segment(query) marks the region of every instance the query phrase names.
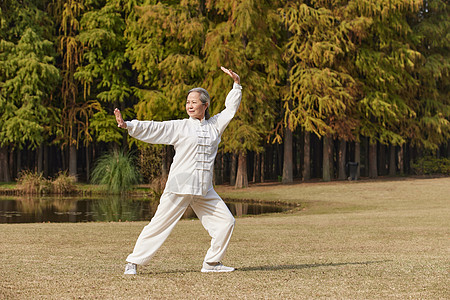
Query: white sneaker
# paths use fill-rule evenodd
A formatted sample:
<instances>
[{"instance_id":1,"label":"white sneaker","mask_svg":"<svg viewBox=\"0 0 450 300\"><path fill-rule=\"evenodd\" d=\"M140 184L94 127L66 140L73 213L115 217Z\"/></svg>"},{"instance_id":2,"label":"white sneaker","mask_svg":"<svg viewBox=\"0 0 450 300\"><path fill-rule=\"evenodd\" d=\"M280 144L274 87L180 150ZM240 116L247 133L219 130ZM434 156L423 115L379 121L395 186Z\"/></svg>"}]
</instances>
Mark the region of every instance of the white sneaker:
<instances>
[{"instance_id":1,"label":"white sneaker","mask_svg":"<svg viewBox=\"0 0 450 300\"><path fill-rule=\"evenodd\" d=\"M218 263L214 265L211 265L205 262L203 262L203 266L201 270L201 272L205 273L212 272L231 272L235 270L235 268L225 266L221 263Z\"/></svg>"},{"instance_id":2,"label":"white sneaker","mask_svg":"<svg viewBox=\"0 0 450 300\"><path fill-rule=\"evenodd\" d=\"M124 274L127 275L136 275L137 273L137 265L133 263L127 263L125 267L125 270Z\"/></svg>"}]
</instances>

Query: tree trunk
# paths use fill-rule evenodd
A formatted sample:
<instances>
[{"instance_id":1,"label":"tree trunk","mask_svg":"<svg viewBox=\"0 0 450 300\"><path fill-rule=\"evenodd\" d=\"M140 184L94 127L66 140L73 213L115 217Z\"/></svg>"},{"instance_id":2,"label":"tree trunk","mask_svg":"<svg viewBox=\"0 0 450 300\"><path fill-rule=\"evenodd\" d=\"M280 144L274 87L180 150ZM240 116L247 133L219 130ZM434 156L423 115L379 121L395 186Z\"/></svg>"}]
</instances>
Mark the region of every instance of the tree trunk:
<instances>
[{"instance_id":1,"label":"tree trunk","mask_svg":"<svg viewBox=\"0 0 450 300\"><path fill-rule=\"evenodd\" d=\"M244 152L239 152L238 163L238 168L237 172L235 188L244 188L248 187L248 183L247 164L247 154Z\"/></svg>"},{"instance_id":2,"label":"tree trunk","mask_svg":"<svg viewBox=\"0 0 450 300\"><path fill-rule=\"evenodd\" d=\"M327 136L323 136L323 158L322 177L323 181L327 181L325 182L331 181L331 171L330 173L331 167L331 161L332 147L332 143L331 139L329 135L325 135Z\"/></svg>"},{"instance_id":3,"label":"tree trunk","mask_svg":"<svg viewBox=\"0 0 450 300\"><path fill-rule=\"evenodd\" d=\"M274 162L273 164L274 159L273 152L273 146L271 145L267 147L266 161L267 163L266 171L267 169L267 178L273 179L272 178L274 177L273 172L273 168Z\"/></svg>"},{"instance_id":4,"label":"tree trunk","mask_svg":"<svg viewBox=\"0 0 450 300\"><path fill-rule=\"evenodd\" d=\"M275 149L276 164L275 165L275 174L276 178L282 178L283 168L283 158L282 154L284 154L284 150L283 152L284 147L280 144L276 144Z\"/></svg>"},{"instance_id":5,"label":"tree trunk","mask_svg":"<svg viewBox=\"0 0 450 300\"><path fill-rule=\"evenodd\" d=\"M10 151L9 154L9 162L10 178L13 179L17 178L17 174L13 173L15 172L15 166L14 151Z\"/></svg>"},{"instance_id":6,"label":"tree trunk","mask_svg":"<svg viewBox=\"0 0 450 300\"><path fill-rule=\"evenodd\" d=\"M89 182L90 178L90 156L89 145L87 145L85 149L86 161L86 182Z\"/></svg>"},{"instance_id":7,"label":"tree trunk","mask_svg":"<svg viewBox=\"0 0 450 300\"><path fill-rule=\"evenodd\" d=\"M370 141L369 144L369 178L376 178L378 177L377 164L377 143L375 142Z\"/></svg>"},{"instance_id":8,"label":"tree trunk","mask_svg":"<svg viewBox=\"0 0 450 300\"><path fill-rule=\"evenodd\" d=\"M294 170L294 178L296 177L301 178L302 176L302 163L303 163L301 159L303 156L303 136L300 132L296 139L294 135L294 139L293 143L295 148L294 151L294 158L293 156L295 169Z\"/></svg>"},{"instance_id":9,"label":"tree trunk","mask_svg":"<svg viewBox=\"0 0 450 300\"><path fill-rule=\"evenodd\" d=\"M383 176L387 174L386 159L386 146L383 144L379 143L378 146L377 161L378 159L378 175L379 173L382 177Z\"/></svg>"},{"instance_id":10,"label":"tree trunk","mask_svg":"<svg viewBox=\"0 0 450 300\"><path fill-rule=\"evenodd\" d=\"M0 181L5 182L10 182L11 180L9 172L8 159L8 151L6 147L0 147Z\"/></svg>"},{"instance_id":11,"label":"tree trunk","mask_svg":"<svg viewBox=\"0 0 450 300\"><path fill-rule=\"evenodd\" d=\"M15 150L17 151L17 157L16 162L17 170L16 175L17 173L17 177L19 177L22 167L21 150L19 149Z\"/></svg>"},{"instance_id":12,"label":"tree trunk","mask_svg":"<svg viewBox=\"0 0 450 300\"><path fill-rule=\"evenodd\" d=\"M48 145L44 145L43 148L43 171L44 177L48 177L49 175L49 162L48 157L49 159L48 150Z\"/></svg>"},{"instance_id":13,"label":"tree trunk","mask_svg":"<svg viewBox=\"0 0 450 300\"><path fill-rule=\"evenodd\" d=\"M219 185L223 183L223 179L221 170L223 169L222 162L222 153L220 152L218 152L216 156L213 172L213 181L215 185Z\"/></svg>"},{"instance_id":14,"label":"tree trunk","mask_svg":"<svg viewBox=\"0 0 450 300\"><path fill-rule=\"evenodd\" d=\"M221 166L220 169L221 183L222 185L225 181L225 161L224 156L225 158L225 153L223 152L221 152L220 165Z\"/></svg>"},{"instance_id":15,"label":"tree trunk","mask_svg":"<svg viewBox=\"0 0 450 300\"><path fill-rule=\"evenodd\" d=\"M236 154L232 154L231 168L230 173L230 185L234 186L236 184L236 180L237 164L237 156Z\"/></svg>"},{"instance_id":16,"label":"tree trunk","mask_svg":"<svg viewBox=\"0 0 450 300\"><path fill-rule=\"evenodd\" d=\"M402 175L404 175L404 145L401 145L399 150L398 153L398 165L399 173Z\"/></svg>"},{"instance_id":17,"label":"tree trunk","mask_svg":"<svg viewBox=\"0 0 450 300\"><path fill-rule=\"evenodd\" d=\"M404 146L404 153L403 151L404 157L403 155L404 159L404 172L405 174L409 174L412 160L413 158L413 152L412 154L413 149L410 147L410 143L406 143Z\"/></svg>"},{"instance_id":18,"label":"tree trunk","mask_svg":"<svg viewBox=\"0 0 450 300\"><path fill-rule=\"evenodd\" d=\"M311 162L310 143L310 133L309 131L305 131L304 136L304 152L303 161L302 180L304 181L309 180L311 177Z\"/></svg>"},{"instance_id":19,"label":"tree trunk","mask_svg":"<svg viewBox=\"0 0 450 300\"><path fill-rule=\"evenodd\" d=\"M257 158L257 153L253 153L253 164L250 164L253 166L252 170L253 168L252 177L252 182L255 183L256 181L256 174Z\"/></svg>"},{"instance_id":20,"label":"tree trunk","mask_svg":"<svg viewBox=\"0 0 450 300\"><path fill-rule=\"evenodd\" d=\"M260 155L260 182L264 182L265 176L265 161L264 157L265 157L264 153Z\"/></svg>"},{"instance_id":21,"label":"tree trunk","mask_svg":"<svg viewBox=\"0 0 450 300\"><path fill-rule=\"evenodd\" d=\"M43 171L43 159L44 153L43 144L41 144L38 149L37 156L37 171L38 173L42 173Z\"/></svg>"},{"instance_id":22,"label":"tree trunk","mask_svg":"<svg viewBox=\"0 0 450 300\"><path fill-rule=\"evenodd\" d=\"M395 156L396 148L394 145L390 145L389 151L389 176L395 176L396 174L396 161Z\"/></svg>"},{"instance_id":23,"label":"tree trunk","mask_svg":"<svg viewBox=\"0 0 450 300\"><path fill-rule=\"evenodd\" d=\"M37 157L37 151L29 149L28 148L25 152L26 158L26 163L27 169L36 171L37 169L36 159Z\"/></svg>"},{"instance_id":24,"label":"tree trunk","mask_svg":"<svg viewBox=\"0 0 450 300\"><path fill-rule=\"evenodd\" d=\"M316 135L315 134L311 136L311 153L312 157L311 162L312 166L311 170L312 174L311 177L314 178L322 178L323 172L322 173L323 161L323 140Z\"/></svg>"},{"instance_id":25,"label":"tree trunk","mask_svg":"<svg viewBox=\"0 0 450 300\"><path fill-rule=\"evenodd\" d=\"M342 180L346 180L347 179L346 168L346 146L347 144L345 140L340 138L339 143L338 163L339 167L338 174L338 179Z\"/></svg>"},{"instance_id":26,"label":"tree trunk","mask_svg":"<svg viewBox=\"0 0 450 300\"><path fill-rule=\"evenodd\" d=\"M77 177L77 150L75 145L70 145L69 150L69 175L75 177L75 180Z\"/></svg>"},{"instance_id":27,"label":"tree trunk","mask_svg":"<svg viewBox=\"0 0 450 300\"><path fill-rule=\"evenodd\" d=\"M292 136L292 132L288 126L285 130L284 149L282 179L282 183L292 183L293 181L293 155L292 151L293 147L292 140L293 142Z\"/></svg>"},{"instance_id":28,"label":"tree trunk","mask_svg":"<svg viewBox=\"0 0 450 300\"><path fill-rule=\"evenodd\" d=\"M255 157L254 168L254 180L252 180L256 183L261 182L261 155L260 153L256 153Z\"/></svg>"},{"instance_id":29,"label":"tree trunk","mask_svg":"<svg viewBox=\"0 0 450 300\"><path fill-rule=\"evenodd\" d=\"M162 178L167 178L168 176L168 168L167 159L168 155L167 154L168 150L168 146L163 146L162 153L161 170L161 174Z\"/></svg>"},{"instance_id":30,"label":"tree trunk","mask_svg":"<svg viewBox=\"0 0 450 300\"><path fill-rule=\"evenodd\" d=\"M358 163L357 174L357 178L360 178L360 174L361 158L361 144L359 142L355 142L355 156L354 161Z\"/></svg>"}]
</instances>

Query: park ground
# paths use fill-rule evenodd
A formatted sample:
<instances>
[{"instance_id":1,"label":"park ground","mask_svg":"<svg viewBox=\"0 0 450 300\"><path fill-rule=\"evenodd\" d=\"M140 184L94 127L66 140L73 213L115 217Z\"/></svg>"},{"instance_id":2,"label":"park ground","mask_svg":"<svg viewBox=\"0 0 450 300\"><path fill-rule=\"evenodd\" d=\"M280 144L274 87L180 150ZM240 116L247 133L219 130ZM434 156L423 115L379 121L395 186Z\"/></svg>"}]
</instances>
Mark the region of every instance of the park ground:
<instances>
[{"instance_id":1,"label":"park ground","mask_svg":"<svg viewBox=\"0 0 450 300\"><path fill-rule=\"evenodd\" d=\"M220 185L215 189L225 198L297 203L290 212L237 218L235 231L224 263L238 268L235 272L223 274L204 274L200 272L203 256L208 248L210 239L198 220L182 220L148 266L139 268L137 277L122 275L125 257L129 254L139 233L146 222L0 224L0 299L450 299L450 178L405 178L385 180L348 182L281 184L262 184L239 190Z\"/></svg>"}]
</instances>

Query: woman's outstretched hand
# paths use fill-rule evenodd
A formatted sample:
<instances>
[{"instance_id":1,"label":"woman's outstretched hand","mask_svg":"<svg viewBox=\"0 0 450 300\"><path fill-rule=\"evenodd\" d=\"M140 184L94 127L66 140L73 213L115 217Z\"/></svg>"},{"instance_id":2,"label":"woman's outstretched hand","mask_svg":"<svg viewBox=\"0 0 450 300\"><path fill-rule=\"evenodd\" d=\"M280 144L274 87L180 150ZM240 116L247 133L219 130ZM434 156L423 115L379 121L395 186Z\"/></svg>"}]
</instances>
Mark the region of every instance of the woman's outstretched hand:
<instances>
[{"instance_id":1,"label":"woman's outstretched hand","mask_svg":"<svg viewBox=\"0 0 450 300\"><path fill-rule=\"evenodd\" d=\"M117 124L118 122L118 127L126 129L127 127L127 126L122 117L120 110L117 107L114 111L114 114L116 118Z\"/></svg>"},{"instance_id":2,"label":"woman's outstretched hand","mask_svg":"<svg viewBox=\"0 0 450 300\"><path fill-rule=\"evenodd\" d=\"M240 79L239 75L234 72L230 69L225 68L222 66L221 65L221 70L227 74L233 79L235 83L240 84Z\"/></svg>"}]
</instances>

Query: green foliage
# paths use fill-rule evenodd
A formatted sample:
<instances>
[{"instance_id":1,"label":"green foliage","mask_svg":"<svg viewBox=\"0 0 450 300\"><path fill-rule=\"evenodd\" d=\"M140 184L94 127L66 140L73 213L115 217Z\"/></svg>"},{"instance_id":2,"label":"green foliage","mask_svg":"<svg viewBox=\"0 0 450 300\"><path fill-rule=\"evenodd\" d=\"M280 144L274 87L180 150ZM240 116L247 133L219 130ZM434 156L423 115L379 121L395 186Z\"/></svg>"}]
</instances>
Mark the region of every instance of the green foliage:
<instances>
[{"instance_id":1,"label":"green foliage","mask_svg":"<svg viewBox=\"0 0 450 300\"><path fill-rule=\"evenodd\" d=\"M113 151L104 155L98 159L92 173L91 180L93 183L98 184L105 185L106 189L106 192L116 194L123 193L131 189L133 185L137 184L140 179L131 154L124 154L123 152Z\"/></svg>"},{"instance_id":2,"label":"green foliage","mask_svg":"<svg viewBox=\"0 0 450 300\"><path fill-rule=\"evenodd\" d=\"M113 1L98 9L93 9L85 12L80 21L81 30L79 34L76 38L84 47L83 60L85 63L77 69L74 78L80 81L84 86L84 97L86 98L91 92L91 85L94 84L96 94L98 99L105 103L122 103L130 96L131 92L128 82L128 78L131 74L130 70L124 67L127 61L124 55L126 41L124 36L125 22L119 12L118 8Z\"/></svg>"},{"instance_id":3,"label":"green foliage","mask_svg":"<svg viewBox=\"0 0 450 300\"><path fill-rule=\"evenodd\" d=\"M201 53L207 27L203 12L199 9L200 3L196 1L168 2L147 1L146 5L137 7L137 17L129 19L127 31L128 42L126 54L137 73L137 79L140 85L135 87L135 94L139 99L139 103L135 108L138 118L161 120L186 117L184 105L187 91L193 87L200 86L204 78L204 64L201 58Z\"/></svg>"},{"instance_id":4,"label":"green foliage","mask_svg":"<svg viewBox=\"0 0 450 300\"><path fill-rule=\"evenodd\" d=\"M360 1L363 5L353 6L353 13L364 16L370 20L370 26L366 28L365 38L359 46L356 57L355 66L362 85L362 98L357 104L357 110L360 115L361 122L358 132L368 137L372 140L378 140L385 144L402 145L408 137L412 121L417 115L415 108L415 93L419 87L419 81L412 75L417 66L422 53L415 50L414 42L418 39L416 33L412 31L406 19L418 13L419 1L412 1L396 0L388 4L383 2L378 5L369 5L368 1Z\"/></svg>"},{"instance_id":5,"label":"green foliage","mask_svg":"<svg viewBox=\"0 0 450 300\"><path fill-rule=\"evenodd\" d=\"M428 175L437 174L450 175L450 159L446 158L438 158L431 156L427 156L420 158L412 164L412 168L416 175Z\"/></svg>"},{"instance_id":6,"label":"green foliage","mask_svg":"<svg viewBox=\"0 0 450 300\"><path fill-rule=\"evenodd\" d=\"M276 132L275 141L282 141L283 127L295 128L299 126L320 136L331 133L336 137L348 140L358 139L362 135L386 144L400 145L408 141L414 146L435 150L450 139L450 34L449 4L442 0L255 1L251 0L232 1L226 0L207 1L109 0L5 0L0 2L0 146L13 150L25 147L37 148L44 143L54 143L63 146L95 143L123 143L125 134L117 128L112 112L118 106L126 118L161 120L185 118L185 96L190 87L203 86L212 95L211 116L224 109L224 99L231 86L230 78L218 69L223 65L236 71L241 77L244 90L240 109L223 136L222 150L229 152L263 151L263 143L271 132Z\"/></svg>"},{"instance_id":7,"label":"green foliage","mask_svg":"<svg viewBox=\"0 0 450 300\"><path fill-rule=\"evenodd\" d=\"M229 152L263 151L262 142L268 135L273 126L276 117L275 113L279 89L276 85L280 83L285 71L281 57L281 49L275 42L280 35L278 20L276 14L276 1L271 4L263 1L252 1L248 0L230 3L226 0L207 2L207 9L211 12L218 12L218 15L211 19L211 26L206 36L204 49L206 73L205 86L212 96L212 115L221 111L224 107L224 100L231 87L230 78L222 73L219 68L222 65L233 70L240 75L243 88L243 95L239 110L223 135L223 150Z\"/></svg>"},{"instance_id":8,"label":"green foliage","mask_svg":"<svg viewBox=\"0 0 450 300\"><path fill-rule=\"evenodd\" d=\"M364 22L356 22L348 13L347 2L334 5L334 1L326 1L308 4L289 1L279 12L289 34L285 49L284 57L287 63L291 66L288 75L288 89L284 95L285 125L294 130L298 125L320 136L330 133L334 133L346 139L354 139L353 132L357 124L354 112L355 103L358 92L356 79L354 78L352 62L355 54L355 42L358 38L357 32L364 26Z\"/></svg>"},{"instance_id":9,"label":"green foliage","mask_svg":"<svg viewBox=\"0 0 450 300\"><path fill-rule=\"evenodd\" d=\"M436 150L440 144L446 144L450 137L450 99L449 95L450 77L450 37L448 33L450 30L450 21L448 17L450 13L450 6L447 2L439 0L425 0L419 14L414 19L414 31L418 33L419 39L416 43L418 49L422 54L418 68L416 69L415 76L420 81L420 88L417 92L417 96L418 101L415 102L415 109L417 113L416 119L410 122L410 136L413 144L430 149Z\"/></svg>"},{"instance_id":10,"label":"green foliage","mask_svg":"<svg viewBox=\"0 0 450 300\"><path fill-rule=\"evenodd\" d=\"M90 131L95 135L97 141L108 142L115 142L119 144L123 136L123 130L117 127L117 122L114 115L108 113L102 109L96 113L90 118L89 127ZM126 118L127 113L122 115Z\"/></svg>"},{"instance_id":11,"label":"green foliage","mask_svg":"<svg viewBox=\"0 0 450 300\"><path fill-rule=\"evenodd\" d=\"M81 92L79 79L75 78L75 74L77 70L82 64L82 60L83 46L78 39L80 32L80 19L87 8L84 0L57 0L50 6L59 34L57 37L59 54L61 61L59 66L62 76L61 94L60 95L62 101L55 102L61 110L61 122L58 126L56 137L53 143L58 144L63 147L78 145L82 140L86 146L93 141L89 128L89 119L95 111L101 110L100 103L95 100L90 100L80 97Z\"/></svg>"},{"instance_id":12,"label":"green foliage","mask_svg":"<svg viewBox=\"0 0 450 300\"><path fill-rule=\"evenodd\" d=\"M0 138L0 146L10 145L21 149L27 142L33 149L41 144L53 130L52 128L58 120L57 111L50 106L51 95L60 78L58 69L53 64L53 56L54 52L53 45L50 41L46 40L32 29L26 29L18 43L8 42L4 40L0 41L0 59L1 79L0 86L2 91L0 95Z\"/></svg>"}]
</instances>

